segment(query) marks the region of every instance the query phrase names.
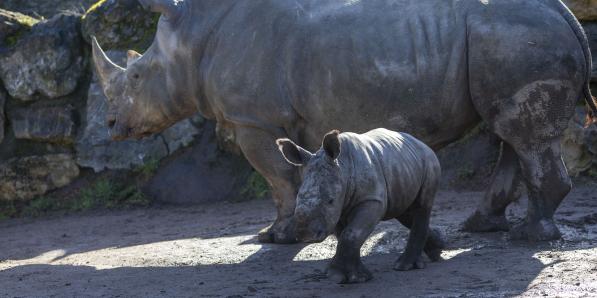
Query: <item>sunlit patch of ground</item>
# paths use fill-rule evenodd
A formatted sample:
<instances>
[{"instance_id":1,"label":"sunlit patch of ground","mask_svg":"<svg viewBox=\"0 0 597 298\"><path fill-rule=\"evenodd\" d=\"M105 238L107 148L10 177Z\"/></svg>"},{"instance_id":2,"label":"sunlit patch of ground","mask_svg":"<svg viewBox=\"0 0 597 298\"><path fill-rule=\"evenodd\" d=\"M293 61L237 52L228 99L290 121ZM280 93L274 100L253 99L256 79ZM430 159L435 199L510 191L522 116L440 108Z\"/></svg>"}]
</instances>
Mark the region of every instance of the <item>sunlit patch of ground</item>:
<instances>
[{"instance_id":1,"label":"sunlit patch of ground","mask_svg":"<svg viewBox=\"0 0 597 298\"><path fill-rule=\"evenodd\" d=\"M262 201L179 208L175 207L80 215L32 220L11 220L0 223L0 296L94 296L195 297L200 296L313 297L348 296L365 297L428 296L432 297L483 296L528 296L597 297L597 199L591 198L593 188L580 188L568 197L558 214L558 223L564 235L564 240L538 244L510 241L506 233L472 234L460 232L459 225L473 209L481 192L440 192L433 214L433 224L446 234L448 246L442 255L444 261L428 264L426 269L400 273L391 269L406 243L409 232L396 221L381 222L360 251L365 264L374 274L374 280L362 285L336 285L326 279L324 271L335 251L337 242L333 235L321 243L289 245L260 244L256 240L255 233L273 220L274 211L270 202ZM523 201L509 210L509 218L515 219L525 213Z\"/></svg>"}]
</instances>

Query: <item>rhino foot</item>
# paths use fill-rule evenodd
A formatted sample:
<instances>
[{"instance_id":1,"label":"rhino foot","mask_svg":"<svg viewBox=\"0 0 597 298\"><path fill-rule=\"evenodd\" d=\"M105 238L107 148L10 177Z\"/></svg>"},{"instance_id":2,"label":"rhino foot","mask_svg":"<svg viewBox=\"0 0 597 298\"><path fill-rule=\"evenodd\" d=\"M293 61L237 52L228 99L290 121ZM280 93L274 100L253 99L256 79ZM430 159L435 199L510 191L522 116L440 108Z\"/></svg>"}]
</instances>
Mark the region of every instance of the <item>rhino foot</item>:
<instances>
[{"instance_id":1,"label":"rhino foot","mask_svg":"<svg viewBox=\"0 0 597 298\"><path fill-rule=\"evenodd\" d=\"M473 214L464 222L461 230L468 232L489 232L508 231L509 227L508 222L504 214L498 215L486 215L482 214L478 211Z\"/></svg>"},{"instance_id":2,"label":"rhino foot","mask_svg":"<svg viewBox=\"0 0 597 298\"><path fill-rule=\"evenodd\" d=\"M335 259L333 259L326 271L326 276L337 283L343 284L362 283L370 280L374 277L369 270L363 265L359 258L358 262L344 262L338 261Z\"/></svg>"},{"instance_id":3,"label":"rhino foot","mask_svg":"<svg viewBox=\"0 0 597 298\"><path fill-rule=\"evenodd\" d=\"M424 269L426 266L422 256L417 257L414 261L409 258L404 257L404 254L399 257L399 258L396 262L395 267L394 265L394 270L401 271L407 271L417 269Z\"/></svg>"},{"instance_id":4,"label":"rhino foot","mask_svg":"<svg viewBox=\"0 0 597 298\"><path fill-rule=\"evenodd\" d=\"M510 231L510 238L513 240L526 240L534 242L542 241L546 241L557 240L561 238L561 234L559 230L552 219L545 219L533 223L523 222L513 227Z\"/></svg>"}]
</instances>

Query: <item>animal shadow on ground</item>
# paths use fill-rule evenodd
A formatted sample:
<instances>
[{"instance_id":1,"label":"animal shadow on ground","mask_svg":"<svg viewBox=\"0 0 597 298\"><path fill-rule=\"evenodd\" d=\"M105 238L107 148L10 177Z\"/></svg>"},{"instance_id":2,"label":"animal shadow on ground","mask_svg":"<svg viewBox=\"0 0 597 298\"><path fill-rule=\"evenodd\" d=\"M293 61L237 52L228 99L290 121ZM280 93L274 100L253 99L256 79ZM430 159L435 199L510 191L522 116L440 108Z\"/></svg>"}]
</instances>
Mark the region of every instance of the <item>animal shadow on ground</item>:
<instances>
[{"instance_id":1,"label":"animal shadow on ground","mask_svg":"<svg viewBox=\"0 0 597 298\"><path fill-rule=\"evenodd\" d=\"M597 245L597 216L595 199L586 195L587 189L579 189L567 200L557 216L566 240L539 244L509 241L506 233L472 234L460 232L457 226L472 210L481 193L441 192L433 215L433 224L445 232L449 245L444 254L445 261L429 263L426 269L404 272L392 271L392 265L405 245L408 231L394 221L381 223L363 249L365 265L374 273L374 279L367 283L355 285L338 285L325 278L324 270L334 252L336 241L332 236L320 244L273 245L256 243L255 232L273 219L273 206L267 201L182 208L175 207L37 220L20 220L0 224L0 296L174 296L178 297L217 296L301 297L358 296L507 296L520 294L532 290L541 272L558 269L567 259L561 255L571 251L581 254L592 251ZM510 212L510 216L520 217L521 203Z\"/></svg>"}]
</instances>

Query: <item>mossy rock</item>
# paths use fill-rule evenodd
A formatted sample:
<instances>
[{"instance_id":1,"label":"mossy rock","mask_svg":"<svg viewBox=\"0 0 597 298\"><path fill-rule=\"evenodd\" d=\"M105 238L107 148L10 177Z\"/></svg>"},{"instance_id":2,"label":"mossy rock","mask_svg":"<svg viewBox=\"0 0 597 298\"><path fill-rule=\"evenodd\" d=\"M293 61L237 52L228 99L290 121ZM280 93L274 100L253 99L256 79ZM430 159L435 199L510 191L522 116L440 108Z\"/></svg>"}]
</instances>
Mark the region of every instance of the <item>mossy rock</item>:
<instances>
[{"instance_id":1,"label":"mossy rock","mask_svg":"<svg viewBox=\"0 0 597 298\"><path fill-rule=\"evenodd\" d=\"M82 29L85 40L90 41L90 36L96 36L101 45L106 49L116 49L123 50L132 49L142 52L152 43L155 34L159 15L148 11L144 10L137 0L101 0L90 7L82 18Z\"/></svg>"},{"instance_id":2,"label":"mossy rock","mask_svg":"<svg viewBox=\"0 0 597 298\"><path fill-rule=\"evenodd\" d=\"M39 20L29 16L16 12L0 9L0 39L2 47L12 47L16 45L22 35L30 31L35 24L39 22Z\"/></svg>"},{"instance_id":3,"label":"mossy rock","mask_svg":"<svg viewBox=\"0 0 597 298\"><path fill-rule=\"evenodd\" d=\"M0 6L4 9L14 11L41 19L49 19L58 14L66 12L71 13L83 13L87 7L91 6L96 0L0 0Z\"/></svg>"},{"instance_id":4,"label":"mossy rock","mask_svg":"<svg viewBox=\"0 0 597 298\"><path fill-rule=\"evenodd\" d=\"M3 39L7 41L5 46L0 45L0 77L6 90L11 97L26 102L36 101L40 99L53 99L68 95L74 91L87 71L87 55L81 35L80 22L80 15L72 14L59 14L48 20L37 22L22 15L17 18L13 18L10 34L5 34ZM14 25L19 19L18 25Z\"/></svg>"}]
</instances>

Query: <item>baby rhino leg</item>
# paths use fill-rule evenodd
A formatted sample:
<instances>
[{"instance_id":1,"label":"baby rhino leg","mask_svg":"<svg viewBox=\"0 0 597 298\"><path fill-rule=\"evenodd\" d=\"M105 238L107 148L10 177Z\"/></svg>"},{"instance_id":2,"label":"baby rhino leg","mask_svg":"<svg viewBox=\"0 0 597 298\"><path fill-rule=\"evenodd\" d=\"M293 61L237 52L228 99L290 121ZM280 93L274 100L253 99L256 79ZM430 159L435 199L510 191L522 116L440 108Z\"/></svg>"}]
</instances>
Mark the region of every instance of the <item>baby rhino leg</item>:
<instances>
[{"instance_id":1,"label":"baby rhino leg","mask_svg":"<svg viewBox=\"0 0 597 298\"><path fill-rule=\"evenodd\" d=\"M360 251L361 247L373 230L380 219L382 214L381 204L371 201L357 206L349 218L347 224L338 235L338 244L336 253L328 267L326 272L329 278L339 283L359 283L367 281L371 279L372 275L362 262L360 256Z\"/></svg>"},{"instance_id":2,"label":"baby rhino leg","mask_svg":"<svg viewBox=\"0 0 597 298\"><path fill-rule=\"evenodd\" d=\"M422 257L423 250L426 248L429 231L429 221L431 209L420 206L414 206L406 212L408 213L398 217L400 222L410 229L408 241L404 251L397 261L394 267L395 270L403 271L415 269L422 269L426 267ZM439 254L435 252L436 250L430 247L433 251L432 253L436 258Z\"/></svg>"},{"instance_id":3,"label":"baby rhino leg","mask_svg":"<svg viewBox=\"0 0 597 298\"><path fill-rule=\"evenodd\" d=\"M442 249L445 248L445 240L443 234L437 229L433 228L429 228L427 234L427 238L423 250L430 260L434 262L442 260L441 255ZM407 212L403 214L397 219L406 227L412 230L413 224L413 212Z\"/></svg>"},{"instance_id":4,"label":"baby rhino leg","mask_svg":"<svg viewBox=\"0 0 597 298\"><path fill-rule=\"evenodd\" d=\"M403 225L410 229L409 238L405 250L396 263L394 269L401 271L416 269L421 269L425 267L422 257L423 250L432 261L436 261L441 260L441 251L445 244L440 232L437 230L429 228L430 216L433 203L439 182L439 175L434 174L440 170L431 169L417 197L411 206L407 211L397 218Z\"/></svg>"}]
</instances>

